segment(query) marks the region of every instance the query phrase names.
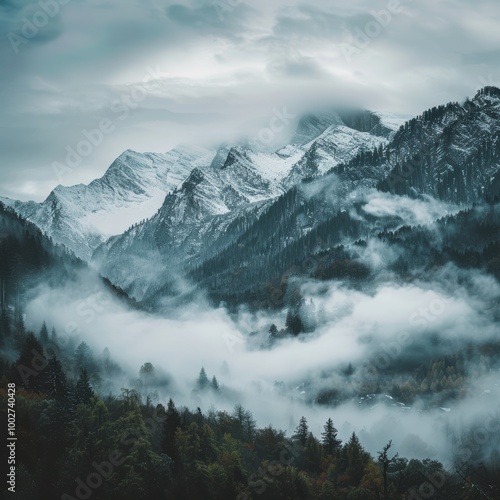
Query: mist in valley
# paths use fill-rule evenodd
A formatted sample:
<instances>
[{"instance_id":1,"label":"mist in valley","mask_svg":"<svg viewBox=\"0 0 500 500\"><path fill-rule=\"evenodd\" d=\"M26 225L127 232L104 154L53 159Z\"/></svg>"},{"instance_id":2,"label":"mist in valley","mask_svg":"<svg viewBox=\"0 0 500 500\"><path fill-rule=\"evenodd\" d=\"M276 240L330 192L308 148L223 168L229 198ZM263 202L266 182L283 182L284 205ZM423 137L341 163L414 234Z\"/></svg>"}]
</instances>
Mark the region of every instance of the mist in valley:
<instances>
[{"instance_id":1,"label":"mist in valley","mask_svg":"<svg viewBox=\"0 0 500 500\"><path fill-rule=\"evenodd\" d=\"M119 395L122 388L135 388L146 399L165 405L169 398L191 409L231 411L239 403L252 412L259 427L271 425L292 435L301 417L305 416L313 433L319 435L326 420L332 418L343 441L356 431L367 450L375 455L391 439L396 452L409 458L434 458L452 466L458 447L456 438L477 427L490 434L488 440L493 450L498 436L498 403L500 392L500 373L498 363L492 357L484 363L472 356L465 368L468 377L459 393L439 404L433 397L417 394L412 403L402 403L390 389L394 382L412 378L419 367L429 367L431 362L460 353L467 346L479 347L498 342L498 326L493 305L500 297L500 286L494 278L479 271L459 269L451 264L429 275L417 276L406 283L384 269L397 256L374 238L362 251L362 260L379 276L363 290L339 281L328 282L296 278L294 286L299 288L304 306L301 313L314 321L313 331L295 336L285 334L287 309L272 311L251 311L245 307L230 311L223 306L215 307L202 291L196 292L193 302L159 314L131 308L111 294L91 272L81 271L77 281L58 287L38 286L25 308L25 323L28 330L39 331L43 321L57 332L59 341L74 349L83 341L90 346L96 359L101 359L106 348L119 368L115 373L91 381L95 389L103 398L108 393ZM409 208L404 202L399 206L382 197L370 197L364 211L393 216L407 215ZM412 204L410 216L425 221L436 202ZM200 390L197 381L202 366L210 381L215 375L219 389ZM145 378L140 368L150 362L154 370ZM321 394L337 394L326 403L321 400ZM274 340L270 334L271 324L279 332ZM484 430L484 421L492 419L488 432ZM486 443L480 450L488 455Z\"/></svg>"}]
</instances>

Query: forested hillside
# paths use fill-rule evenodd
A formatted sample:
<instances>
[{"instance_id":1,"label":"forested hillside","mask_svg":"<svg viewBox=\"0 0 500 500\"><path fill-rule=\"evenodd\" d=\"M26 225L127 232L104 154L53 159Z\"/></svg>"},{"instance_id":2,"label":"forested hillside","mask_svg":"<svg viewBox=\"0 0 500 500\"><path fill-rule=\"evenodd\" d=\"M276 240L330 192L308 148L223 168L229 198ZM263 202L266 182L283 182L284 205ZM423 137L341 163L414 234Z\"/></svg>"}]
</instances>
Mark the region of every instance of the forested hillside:
<instances>
[{"instance_id":1,"label":"forested hillside","mask_svg":"<svg viewBox=\"0 0 500 500\"><path fill-rule=\"evenodd\" d=\"M17 361L1 366L0 397L4 417L7 409L7 390L16 382L17 482L16 498L23 500L70 499L90 497L105 500L159 499L170 498L193 500L200 498L217 500L284 499L293 500L322 499L365 499L404 500L432 492L432 498L453 500L495 498L500 489L500 462L497 453L484 458L474 440L474 434L466 431L452 438L473 452L464 463L458 455L455 464L446 468L436 460L409 460L392 452L390 441L375 457L366 452L355 432L343 443L337 436L334 407L319 436L311 434L306 418L302 416L291 436L272 426L258 428L250 410L237 405L232 412L213 410L206 412L176 406L172 399L159 401L151 388L155 383L155 369L149 362L143 365L133 388L123 388L120 396L106 393L104 382L122 371L107 351L96 357L84 342L68 342L44 324L37 336L8 320L8 331L17 330L16 336L4 337L3 348L17 350ZM203 367L198 377L193 374L193 392L216 392L225 390L214 377L211 383ZM446 364L437 364L432 370L446 369Z\"/></svg>"}]
</instances>

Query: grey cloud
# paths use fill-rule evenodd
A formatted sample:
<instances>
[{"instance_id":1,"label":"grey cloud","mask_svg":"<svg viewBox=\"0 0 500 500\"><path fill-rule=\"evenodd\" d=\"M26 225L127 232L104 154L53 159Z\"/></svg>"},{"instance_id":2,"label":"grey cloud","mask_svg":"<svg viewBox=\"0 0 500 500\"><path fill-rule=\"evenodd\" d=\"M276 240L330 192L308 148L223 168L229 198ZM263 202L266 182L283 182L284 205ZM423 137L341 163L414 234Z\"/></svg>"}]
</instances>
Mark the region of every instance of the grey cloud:
<instances>
[{"instance_id":1,"label":"grey cloud","mask_svg":"<svg viewBox=\"0 0 500 500\"><path fill-rule=\"evenodd\" d=\"M0 107L4 124L1 155L3 181L0 193L25 198L27 192L15 189L29 181L34 197L44 198L53 181L40 165L49 165L85 128L94 125L110 104L134 80L140 81L148 66L158 65L164 72L159 90L138 106L135 113L87 164L88 174L70 179L80 183L102 173L113 158L131 146L139 150L158 148L163 151L177 141L194 142L205 139L225 141L252 131L248 124L263 122L274 107L286 105L297 113L312 106L325 107L346 96L369 108L412 114L451 100L461 100L500 76L495 58L500 52L500 37L494 23L500 12L494 0L437 2L400 0L404 8L350 63L342 54L341 46L357 27L362 30L373 17L372 11L387 8L387 0L359 2L276 0L254 4L247 1L227 3L221 17L211 0L135 0L88 2L73 0L68 2L37 37L15 54L6 36L26 13L37 7L37 1L0 1L0 54L4 70L0 84Z\"/></svg>"},{"instance_id":2,"label":"grey cloud","mask_svg":"<svg viewBox=\"0 0 500 500\"><path fill-rule=\"evenodd\" d=\"M308 5L302 5L296 10L294 14L286 10L278 16L274 29L275 36L289 38L299 37L304 34L311 38L323 39L327 38L332 41L337 41L342 40L345 35L346 30L351 30L359 26L365 26L367 22L373 20L373 16L368 13L349 14L341 15L332 13L327 10Z\"/></svg>"},{"instance_id":3,"label":"grey cloud","mask_svg":"<svg viewBox=\"0 0 500 500\"><path fill-rule=\"evenodd\" d=\"M500 50L495 50L497 51L480 52L465 54L461 55L462 64L466 65L487 64L492 64L497 65L500 60Z\"/></svg>"},{"instance_id":4,"label":"grey cloud","mask_svg":"<svg viewBox=\"0 0 500 500\"><path fill-rule=\"evenodd\" d=\"M283 59L275 61L269 66L271 72L276 72L289 77L300 77L315 78L328 76L328 74L313 58L307 57L294 57L296 58Z\"/></svg>"},{"instance_id":5,"label":"grey cloud","mask_svg":"<svg viewBox=\"0 0 500 500\"><path fill-rule=\"evenodd\" d=\"M165 11L167 16L170 20L199 35L200 34L223 36L236 40L243 38L251 28L251 21L256 15L256 10L244 2L239 3L235 2L222 2L197 2L198 5L189 6L182 4L174 4L166 7Z\"/></svg>"},{"instance_id":6,"label":"grey cloud","mask_svg":"<svg viewBox=\"0 0 500 500\"><path fill-rule=\"evenodd\" d=\"M40 6L39 2L31 0L24 0L15 2L11 1L6 1L0 4L0 38L3 44L8 45L12 48L17 44L16 37L22 38L24 40L20 46L24 48L32 47L39 43L45 43L59 37L63 32L63 24L61 20L60 11L65 7L60 5L56 1L57 9L57 13L53 14L49 14Z\"/></svg>"},{"instance_id":7,"label":"grey cloud","mask_svg":"<svg viewBox=\"0 0 500 500\"><path fill-rule=\"evenodd\" d=\"M37 331L44 319L65 339L65 325L76 323L79 334L97 353L106 347L130 376L137 373L141 365L148 361L172 374L174 384L161 394L162 398L174 397L178 404L207 409L213 404L219 409L229 409L238 402L251 407L260 426L270 423L293 432L289 425L291 415L295 421L304 414L317 435L327 418L333 415L343 441L354 431L363 431L364 445L375 454L383 442L394 438L396 447L406 455L426 458L429 454L442 460L447 458L449 419L438 411L419 412L419 399L403 414L382 404L365 411L355 399L333 407L306 404L306 398L315 394L309 389L346 387L346 379L339 376L339 370L351 361L355 369L354 380L357 385L364 380L374 381L372 367L378 352L395 342L399 345L390 359L390 365L379 369L377 377L382 377L398 364L414 359L425 353L427 359L436 359L451 352L433 346L431 352L423 350L430 336L438 331L441 348L462 346L467 342L485 342L498 335L492 313L484 310L488 301L500 297L500 288L493 278L469 271L449 270L452 276L437 274L431 283L381 284L371 294L333 283L303 283L303 295L324 309L326 324L317 332L306 337L283 340L271 349L261 349L252 344L267 337L262 327L271 323L283 326L285 313L262 312L251 314L246 311L232 317L223 308L211 309L201 293L193 303L166 317L129 310L98 283L97 278L81 273L76 287L73 282L54 288L45 283L35 290L26 308L26 327ZM497 368L482 376L477 376L461 402L455 401L450 413L460 417L462 426L477 419L482 413L495 407L499 373ZM219 368L227 360L231 376L221 374L220 380L229 390L230 397L225 402L208 396L194 399L191 390L201 365L219 378ZM89 289L102 294L106 307L97 311L92 322L85 321L78 308L89 296ZM411 318L434 303L441 304L439 311L422 325ZM127 380L114 379L115 391L128 384ZM484 401L480 396L485 389L490 390L492 401ZM306 397L302 398L295 388L304 383ZM401 332L408 333L408 340L402 343ZM415 442L415 428L420 439ZM127 351L123 345L135 346ZM170 354L165 364L165 352Z\"/></svg>"}]
</instances>

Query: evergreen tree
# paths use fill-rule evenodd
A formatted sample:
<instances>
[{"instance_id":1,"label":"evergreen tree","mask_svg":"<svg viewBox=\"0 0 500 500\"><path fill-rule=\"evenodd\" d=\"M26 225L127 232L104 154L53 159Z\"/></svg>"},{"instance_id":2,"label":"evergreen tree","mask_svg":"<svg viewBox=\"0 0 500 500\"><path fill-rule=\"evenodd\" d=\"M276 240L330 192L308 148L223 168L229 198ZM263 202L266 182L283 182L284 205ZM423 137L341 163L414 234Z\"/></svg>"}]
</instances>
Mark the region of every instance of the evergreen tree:
<instances>
[{"instance_id":1,"label":"evergreen tree","mask_svg":"<svg viewBox=\"0 0 500 500\"><path fill-rule=\"evenodd\" d=\"M40 331L39 337L40 341L44 346L48 344L49 340L49 335L47 327L45 322L44 320L42 327Z\"/></svg>"},{"instance_id":2,"label":"evergreen tree","mask_svg":"<svg viewBox=\"0 0 500 500\"><path fill-rule=\"evenodd\" d=\"M27 335L24 323L23 315L19 313L15 316L13 333L14 347L21 349L25 340Z\"/></svg>"},{"instance_id":3,"label":"evergreen tree","mask_svg":"<svg viewBox=\"0 0 500 500\"><path fill-rule=\"evenodd\" d=\"M153 364L149 362L147 362L141 366L139 373L141 381L142 381L144 389L147 391L149 390L150 384L153 378L154 378L155 370Z\"/></svg>"},{"instance_id":4,"label":"evergreen tree","mask_svg":"<svg viewBox=\"0 0 500 500\"><path fill-rule=\"evenodd\" d=\"M16 371L15 375L26 390L34 392L41 392L45 386L44 382L47 374L45 370L48 364L48 360L43 355L43 349L41 344L32 332L29 332L23 342L19 357L16 363Z\"/></svg>"},{"instance_id":5,"label":"evergreen tree","mask_svg":"<svg viewBox=\"0 0 500 500\"><path fill-rule=\"evenodd\" d=\"M89 381L87 371L84 367L82 369L74 391L74 395L73 400L76 407L81 404L88 405L91 403L94 393Z\"/></svg>"},{"instance_id":6,"label":"evergreen tree","mask_svg":"<svg viewBox=\"0 0 500 500\"><path fill-rule=\"evenodd\" d=\"M86 342L82 341L78 346L75 352L75 359L76 365L79 370L85 369L90 371L93 367L93 354L91 349Z\"/></svg>"},{"instance_id":7,"label":"evergreen tree","mask_svg":"<svg viewBox=\"0 0 500 500\"><path fill-rule=\"evenodd\" d=\"M303 415L300 420L299 424L294 435L291 437L295 440L302 446L305 446L308 438L309 432L308 426L306 418Z\"/></svg>"},{"instance_id":8,"label":"evergreen tree","mask_svg":"<svg viewBox=\"0 0 500 500\"><path fill-rule=\"evenodd\" d=\"M219 385L217 380L215 376L215 374L212 379L211 386L215 391L218 391L219 389Z\"/></svg>"},{"instance_id":9,"label":"evergreen tree","mask_svg":"<svg viewBox=\"0 0 500 500\"><path fill-rule=\"evenodd\" d=\"M203 390L209 386L209 380L206 373L204 367L202 367L197 381L197 387L201 390Z\"/></svg>"},{"instance_id":10,"label":"evergreen tree","mask_svg":"<svg viewBox=\"0 0 500 500\"><path fill-rule=\"evenodd\" d=\"M354 369L351 362L349 364L345 371L344 372L345 375L349 377L350 376L354 374Z\"/></svg>"},{"instance_id":11,"label":"evergreen tree","mask_svg":"<svg viewBox=\"0 0 500 500\"><path fill-rule=\"evenodd\" d=\"M304 327L298 311L289 310L287 314L286 321L285 325L288 332L294 335L298 335L304 331Z\"/></svg>"},{"instance_id":12,"label":"evergreen tree","mask_svg":"<svg viewBox=\"0 0 500 500\"><path fill-rule=\"evenodd\" d=\"M49 396L59 401L63 402L67 399L68 391L66 376L59 361L55 355L49 361L47 372L46 391Z\"/></svg>"},{"instance_id":13,"label":"evergreen tree","mask_svg":"<svg viewBox=\"0 0 500 500\"><path fill-rule=\"evenodd\" d=\"M50 341L53 345L57 346L58 339L56 331L54 327L53 326L50 337Z\"/></svg>"},{"instance_id":14,"label":"evergreen tree","mask_svg":"<svg viewBox=\"0 0 500 500\"><path fill-rule=\"evenodd\" d=\"M330 455L335 455L339 448L341 444L341 440L337 439L337 435L338 431L334 426L333 422L331 418L329 418L324 426L324 432L321 434L322 438L321 442L326 453Z\"/></svg>"},{"instance_id":15,"label":"evergreen tree","mask_svg":"<svg viewBox=\"0 0 500 500\"><path fill-rule=\"evenodd\" d=\"M320 472L322 459L323 459L323 451L319 441L310 433L307 438L305 447L302 458L303 463L305 470L317 474Z\"/></svg>"},{"instance_id":16,"label":"evergreen tree","mask_svg":"<svg viewBox=\"0 0 500 500\"><path fill-rule=\"evenodd\" d=\"M174 467L176 467L178 463L178 453L175 441L175 436L177 431L181 426L181 417L172 399L169 399L165 416L164 431L164 445L163 447L165 452L174 462Z\"/></svg>"},{"instance_id":17,"label":"evergreen tree","mask_svg":"<svg viewBox=\"0 0 500 500\"><path fill-rule=\"evenodd\" d=\"M345 445L347 453L347 468L346 472L350 477L353 485L358 486L364 474L365 464L369 461L369 456L361 445L358 438L354 432L353 433L347 444Z\"/></svg>"},{"instance_id":18,"label":"evergreen tree","mask_svg":"<svg viewBox=\"0 0 500 500\"><path fill-rule=\"evenodd\" d=\"M255 430L256 424L251 412L244 409L241 404L235 406L232 416L234 423L234 427L233 434L236 438L241 440L245 442L252 442L255 437Z\"/></svg>"},{"instance_id":19,"label":"evergreen tree","mask_svg":"<svg viewBox=\"0 0 500 500\"><path fill-rule=\"evenodd\" d=\"M275 343L278 337L278 330L275 324L272 324L269 330L269 335L267 341L268 345L271 346Z\"/></svg>"}]
</instances>

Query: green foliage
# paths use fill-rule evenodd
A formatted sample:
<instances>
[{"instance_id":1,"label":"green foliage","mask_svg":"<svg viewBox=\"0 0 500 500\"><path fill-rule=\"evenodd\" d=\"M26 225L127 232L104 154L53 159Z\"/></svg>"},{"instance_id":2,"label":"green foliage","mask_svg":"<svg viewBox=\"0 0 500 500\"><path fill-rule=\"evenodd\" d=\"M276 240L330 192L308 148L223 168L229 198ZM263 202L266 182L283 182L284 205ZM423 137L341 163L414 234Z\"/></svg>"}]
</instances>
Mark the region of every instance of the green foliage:
<instances>
[{"instance_id":1,"label":"green foliage","mask_svg":"<svg viewBox=\"0 0 500 500\"><path fill-rule=\"evenodd\" d=\"M299 425L297 426L295 434L291 437L295 440L302 446L306 446L306 443L309 435L309 431L307 421L306 419L303 415L300 420Z\"/></svg>"},{"instance_id":2,"label":"green foliage","mask_svg":"<svg viewBox=\"0 0 500 500\"><path fill-rule=\"evenodd\" d=\"M331 418L329 418L324 426L324 432L321 434L322 438L321 442L326 453L332 455L336 455L342 442L337 438L338 431L334 426L333 422Z\"/></svg>"},{"instance_id":3,"label":"green foliage","mask_svg":"<svg viewBox=\"0 0 500 500\"><path fill-rule=\"evenodd\" d=\"M483 472L469 468L465 477L447 472L439 462L430 460L408 460L389 453L391 444L386 445L375 460L366 452L354 432L345 445L339 439L332 419L327 419L319 440L310 432L306 418L302 417L293 437L288 439L283 431L270 427L258 428L251 412L237 404L232 412L211 410L208 414L177 407L171 398L166 405L153 406L147 396L134 389L123 388L120 397L109 395L104 399L92 385L85 366L76 377L68 364L75 362L75 346L71 345L56 355L47 356L39 340L31 333L25 333L17 360L38 373L23 381L17 370L9 370L21 379L16 400L16 417L19 466L19 498L42 500L49 498L78 498L77 489L91 483L92 500L160 500L164 498L223 500L272 500L361 499L398 500L419 489L426 477L442 485L436 491L435 498L456 498L457 492L465 491L471 499L480 498L480 490L496 494L500 486L496 480L486 479ZM452 357L429 364L428 370L416 374L419 378L453 376L460 363ZM110 351L98 362L81 343L78 352L83 365L90 363L99 374L110 362ZM478 456L487 463L489 479L499 477L498 458L488 461ZM153 366L145 363L139 375L145 380L153 374ZM199 377L215 390L215 376L210 384L203 369ZM0 394L5 395L7 378L3 376ZM0 401L3 408L7 407L4 395ZM464 434L462 442L472 444ZM473 350L463 355L473 357Z\"/></svg>"},{"instance_id":4,"label":"green foliage","mask_svg":"<svg viewBox=\"0 0 500 500\"><path fill-rule=\"evenodd\" d=\"M86 405L90 404L94 393L92 388L90 384L86 368L82 368L79 379L78 379L73 395L73 402L76 407L81 404Z\"/></svg>"}]
</instances>

